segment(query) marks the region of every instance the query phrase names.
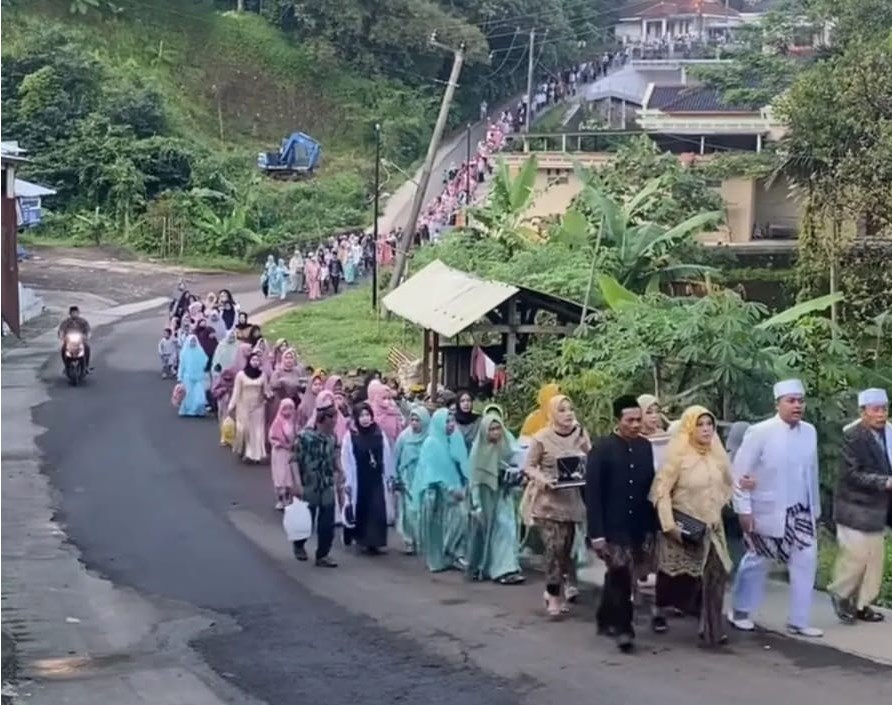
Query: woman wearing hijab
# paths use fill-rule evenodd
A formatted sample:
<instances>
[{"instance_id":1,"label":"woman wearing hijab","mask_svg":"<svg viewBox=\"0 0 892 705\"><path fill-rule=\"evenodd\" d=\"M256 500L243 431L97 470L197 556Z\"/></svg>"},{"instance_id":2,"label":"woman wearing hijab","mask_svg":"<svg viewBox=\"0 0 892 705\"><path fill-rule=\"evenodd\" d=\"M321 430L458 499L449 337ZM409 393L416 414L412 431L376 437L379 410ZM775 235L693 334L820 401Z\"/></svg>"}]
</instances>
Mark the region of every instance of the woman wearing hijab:
<instances>
[{"instance_id":1,"label":"woman wearing hijab","mask_svg":"<svg viewBox=\"0 0 892 705\"><path fill-rule=\"evenodd\" d=\"M477 437L480 423L480 415L473 411L474 398L470 391L463 390L458 393L457 407L455 413L455 418L457 430L461 433L465 441L466 446L469 452Z\"/></svg>"},{"instance_id":2,"label":"woman wearing hijab","mask_svg":"<svg viewBox=\"0 0 892 705\"><path fill-rule=\"evenodd\" d=\"M418 523L418 542L428 568L433 573L453 568L464 569L464 541L466 525L466 516L464 500L468 461L465 445L461 435L455 432L454 418L447 409L439 409L433 415L427 436L422 445L411 491L419 506Z\"/></svg>"},{"instance_id":3,"label":"woman wearing hijab","mask_svg":"<svg viewBox=\"0 0 892 705\"><path fill-rule=\"evenodd\" d=\"M518 541L515 505L511 495L513 486L508 483L506 473L516 450L511 445L511 438L498 413L487 413L478 425L478 431L472 447L469 461L470 477L470 520L467 543L468 575L474 580L493 580L503 585L523 583L518 556Z\"/></svg>"},{"instance_id":4,"label":"woman wearing hijab","mask_svg":"<svg viewBox=\"0 0 892 705\"><path fill-rule=\"evenodd\" d=\"M638 404L641 409L642 413L641 435L648 438L655 437L665 434L668 426L667 419L662 413L661 406L658 398L651 394L641 394L637 399Z\"/></svg>"},{"instance_id":5,"label":"woman wearing hijab","mask_svg":"<svg viewBox=\"0 0 892 705\"><path fill-rule=\"evenodd\" d=\"M291 399L297 405L300 400L300 391L302 376L302 371L297 362L297 357L294 349L288 348L282 352L274 369L269 379L269 389L270 397L267 403L267 419L270 424L277 413L281 402L285 399Z\"/></svg>"},{"instance_id":6,"label":"woman wearing hijab","mask_svg":"<svg viewBox=\"0 0 892 705\"><path fill-rule=\"evenodd\" d=\"M237 322L235 326L236 336L239 341L246 342L251 342L250 338L252 326L248 320L248 314L244 312L239 312L237 318Z\"/></svg>"},{"instance_id":7,"label":"woman wearing hijab","mask_svg":"<svg viewBox=\"0 0 892 705\"><path fill-rule=\"evenodd\" d=\"M549 422L548 415L549 404L552 398L558 395L560 391L558 385L554 383L550 383L541 387L537 395L538 409L530 413L525 420L520 432L520 437L532 437L539 431L547 427Z\"/></svg>"},{"instance_id":8,"label":"woman wearing hijab","mask_svg":"<svg viewBox=\"0 0 892 705\"><path fill-rule=\"evenodd\" d=\"M405 426L404 417L394 399L393 391L383 382L379 379L373 379L368 386L368 400L377 424L387 438L391 449L395 446L396 441ZM395 516L398 499L392 491L387 492L388 521L391 525L395 523Z\"/></svg>"},{"instance_id":9,"label":"woman wearing hijab","mask_svg":"<svg viewBox=\"0 0 892 705\"><path fill-rule=\"evenodd\" d=\"M368 554L377 555L386 547L388 521L386 496L395 476L392 451L387 437L375 422L371 404L362 403L355 409L356 430L344 437L341 452L341 463L345 476L348 501L352 504L355 523L353 539Z\"/></svg>"},{"instance_id":10,"label":"woman wearing hijab","mask_svg":"<svg viewBox=\"0 0 892 705\"><path fill-rule=\"evenodd\" d=\"M276 268L276 263L273 255L269 254L265 263L263 271L261 275L261 290L265 298L270 296L270 286L272 277Z\"/></svg>"},{"instance_id":11,"label":"woman wearing hijab","mask_svg":"<svg viewBox=\"0 0 892 705\"><path fill-rule=\"evenodd\" d=\"M321 298L322 273L322 268L318 261L317 255L312 255L305 261L305 278L308 291L308 299L311 301L317 300Z\"/></svg>"},{"instance_id":12,"label":"woman wearing hijab","mask_svg":"<svg viewBox=\"0 0 892 705\"><path fill-rule=\"evenodd\" d=\"M235 364L238 357L240 344L237 339L234 331L230 330L218 344L213 354L211 367L212 381L225 370L231 367Z\"/></svg>"},{"instance_id":13,"label":"woman wearing hijab","mask_svg":"<svg viewBox=\"0 0 892 705\"><path fill-rule=\"evenodd\" d=\"M210 371L210 364L214 354L218 345L218 341L212 328L203 320L199 320L194 330L194 332L206 356L207 371Z\"/></svg>"},{"instance_id":14,"label":"woman wearing hijab","mask_svg":"<svg viewBox=\"0 0 892 705\"><path fill-rule=\"evenodd\" d=\"M378 425L385 434L392 446L396 441L404 426L403 416L393 399L392 391L380 379L373 379L368 386L368 402L372 409Z\"/></svg>"},{"instance_id":15,"label":"woman wearing hijab","mask_svg":"<svg viewBox=\"0 0 892 705\"><path fill-rule=\"evenodd\" d=\"M220 445L223 446L229 445L229 440L224 436L223 430L226 419L230 418L228 406L234 387L235 378L238 370L232 367L227 367L217 377L211 389L211 394L216 404L217 412L218 424L220 428Z\"/></svg>"},{"instance_id":16,"label":"woman wearing hijab","mask_svg":"<svg viewBox=\"0 0 892 705\"><path fill-rule=\"evenodd\" d=\"M268 380L273 371L272 358L267 342L262 336L254 343L253 352L259 356L261 361L261 366Z\"/></svg>"},{"instance_id":17,"label":"woman wearing hijab","mask_svg":"<svg viewBox=\"0 0 892 705\"><path fill-rule=\"evenodd\" d=\"M253 351L244 369L236 375L233 392L231 396L228 408L229 413L234 415L236 423L236 437L231 449L245 461L259 463L266 460L265 407L267 378L263 372L261 356Z\"/></svg>"},{"instance_id":18,"label":"woman wearing hijab","mask_svg":"<svg viewBox=\"0 0 892 705\"><path fill-rule=\"evenodd\" d=\"M214 332L218 342L223 340L227 334L228 330L218 309L215 308L210 310L208 315L207 324Z\"/></svg>"},{"instance_id":19,"label":"woman wearing hijab","mask_svg":"<svg viewBox=\"0 0 892 705\"><path fill-rule=\"evenodd\" d=\"M284 398L279 403L276 415L270 426L268 437L271 449L271 474L277 500L275 506L276 510L284 510L285 506L291 503L294 480L292 462L293 446L296 434L295 421L295 402L289 398Z\"/></svg>"},{"instance_id":20,"label":"woman wearing hijab","mask_svg":"<svg viewBox=\"0 0 892 705\"><path fill-rule=\"evenodd\" d=\"M196 335L191 335L187 340L185 347L180 354L178 372L178 381L185 388L185 395L180 405L178 412L180 416L201 417L205 415L207 406L206 391L206 368L208 359L206 354L202 348Z\"/></svg>"},{"instance_id":21,"label":"woman wearing hijab","mask_svg":"<svg viewBox=\"0 0 892 705\"><path fill-rule=\"evenodd\" d=\"M406 555L414 555L418 547L417 530L419 508L417 498L412 492L416 470L420 455L421 447L426 437L430 423L430 414L422 405L411 407L409 414L409 424L401 433L394 447L397 496L397 514L396 527L404 542Z\"/></svg>"},{"instance_id":22,"label":"woman wearing hijab","mask_svg":"<svg viewBox=\"0 0 892 705\"><path fill-rule=\"evenodd\" d=\"M743 441L745 435L750 426L749 422L737 421L732 424L728 433L726 445L727 452L732 463Z\"/></svg>"},{"instance_id":23,"label":"woman wearing hijab","mask_svg":"<svg viewBox=\"0 0 892 705\"><path fill-rule=\"evenodd\" d=\"M333 397L336 410L336 426L335 431L339 447L343 441L344 436L350 431L351 423L351 418L350 411L344 391L342 378L337 375L331 375L325 380L324 387L324 391L330 392Z\"/></svg>"},{"instance_id":24,"label":"woman wearing hijab","mask_svg":"<svg viewBox=\"0 0 892 705\"><path fill-rule=\"evenodd\" d=\"M722 509L731 500L733 484L729 459L718 437L715 416L703 406L693 406L684 411L678 432L670 441L664 464L654 480L650 496L657 510L662 533L657 537L657 557L656 610L653 619L654 630L660 632L667 629L663 609L673 607L700 615L700 637L707 646L715 646L726 642L722 609L725 589L732 566L722 522ZM678 523L688 517L704 529L702 536L683 533Z\"/></svg>"},{"instance_id":25,"label":"woman wearing hijab","mask_svg":"<svg viewBox=\"0 0 892 705\"><path fill-rule=\"evenodd\" d=\"M272 362L272 368L273 370L277 369L280 363L282 356L286 350L290 349L290 346L288 342L285 338L278 338L276 342L271 354Z\"/></svg>"},{"instance_id":26,"label":"woman wearing hijab","mask_svg":"<svg viewBox=\"0 0 892 705\"><path fill-rule=\"evenodd\" d=\"M525 522L538 528L544 544L546 568L546 592L544 597L548 616L556 617L569 610L566 592L561 591L565 586L566 576L574 574L573 553L576 525L585 521L585 508L580 491L576 487L560 488L557 483L561 475L584 475L587 454L592 447L588 434L577 422L572 404L568 397L558 394L550 399L547 413L548 425L534 434L525 462L524 471L529 481L521 504L521 512Z\"/></svg>"},{"instance_id":27,"label":"woman wearing hijab","mask_svg":"<svg viewBox=\"0 0 892 705\"><path fill-rule=\"evenodd\" d=\"M316 407L316 401L319 394L324 388L324 380L321 374L314 374L302 396L297 412L297 424L299 428L304 428L313 420Z\"/></svg>"}]
</instances>

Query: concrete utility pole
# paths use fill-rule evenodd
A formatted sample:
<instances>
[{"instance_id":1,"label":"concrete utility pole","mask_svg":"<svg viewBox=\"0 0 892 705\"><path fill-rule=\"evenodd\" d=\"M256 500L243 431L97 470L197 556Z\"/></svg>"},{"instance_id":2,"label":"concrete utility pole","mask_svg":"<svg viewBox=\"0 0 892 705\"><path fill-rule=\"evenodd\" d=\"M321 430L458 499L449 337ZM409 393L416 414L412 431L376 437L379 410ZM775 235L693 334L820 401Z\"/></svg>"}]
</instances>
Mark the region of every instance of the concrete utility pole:
<instances>
[{"instance_id":1,"label":"concrete utility pole","mask_svg":"<svg viewBox=\"0 0 892 705\"><path fill-rule=\"evenodd\" d=\"M533 97L532 93L534 73L534 51L535 29L531 29L529 39L528 75L527 78L527 101L525 121L525 130L528 134L530 131L533 107Z\"/></svg>"},{"instance_id":2,"label":"concrete utility pole","mask_svg":"<svg viewBox=\"0 0 892 705\"><path fill-rule=\"evenodd\" d=\"M414 239L419 215L423 205L431 174L456 88L464 59L464 43L454 53L454 59L448 83L445 90L437 119L414 196L410 213L396 255L393 274L388 287L388 292L393 291L401 282L406 265L408 251ZM435 41L435 34L431 39L431 43L443 47Z\"/></svg>"}]
</instances>

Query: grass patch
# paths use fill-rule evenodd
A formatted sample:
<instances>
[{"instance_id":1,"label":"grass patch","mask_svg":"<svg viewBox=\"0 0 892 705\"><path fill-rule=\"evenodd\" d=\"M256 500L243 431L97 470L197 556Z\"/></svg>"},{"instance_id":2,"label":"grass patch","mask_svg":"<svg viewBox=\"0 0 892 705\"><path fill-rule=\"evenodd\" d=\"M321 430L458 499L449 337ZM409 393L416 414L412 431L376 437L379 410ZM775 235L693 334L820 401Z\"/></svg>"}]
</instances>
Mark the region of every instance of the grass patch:
<instances>
[{"instance_id":1,"label":"grass patch","mask_svg":"<svg viewBox=\"0 0 892 705\"><path fill-rule=\"evenodd\" d=\"M239 258L222 255L187 255L183 257L162 259L158 261L183 267L198 272L213 272L258 273L259 280L259 269L256 265Z\"/></svg>"},{"instance_id":2,"label":"grass patch","mask_svg":"<svg viewBox=\"0 0 892 705\"><path fill-rule=\"evenodd\" d=\"M552 106L538 116L533 122L531 127L535 127L537 132L542 133L546 133L559 131L562 126L563 118L568 109L568 104L561 102Z\"/></svg>"},{"instance_id":3,"label":"grass patch","mask_svg":"<svg viewBox=\"0 0 892 705\"><path fill-rule=\"evenodd\" d=\"M410 354L421 356L421 333L413 326L395 318L390 321L377 317L371 307L371 294L369 285L361 285L335 297L301 307L264 325L264 336L270 340L285 338L298 350L303 360L314 367L328 371L347 372L358 368L388 370L387 356L392 346L396 346Z\"/></svg>"}]
</instances>

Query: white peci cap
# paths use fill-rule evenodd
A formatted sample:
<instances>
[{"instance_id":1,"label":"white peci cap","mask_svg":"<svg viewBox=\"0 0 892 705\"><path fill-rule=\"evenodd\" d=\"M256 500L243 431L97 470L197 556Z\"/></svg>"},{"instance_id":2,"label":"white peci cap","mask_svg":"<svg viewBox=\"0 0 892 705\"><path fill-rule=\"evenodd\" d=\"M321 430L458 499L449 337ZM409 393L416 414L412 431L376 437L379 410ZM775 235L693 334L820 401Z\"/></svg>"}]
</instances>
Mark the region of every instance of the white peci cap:
<instances>
[{"instance_id":1,"label":"white peci cap","mask_svg":"<svg viewBox=\"0 0 892 705\"><path fill-rule=\"evenodd\" d=\"M888 405L888 397L886 391L880 388L870 388L860 392L858 396L858 405L859 407Z\"/></svg>"},{"instance_id":2,"label":"white peci cap","mask_svg":"<svg viewBox=\"0 0 892 705\"><path fill-rule=\"evenodd\" d=\"M805 389L803 383L797 379L788 379L775 384L773 389L775 401L776 400L786 396L805 396Z\"/></svg>"}]
</instances>

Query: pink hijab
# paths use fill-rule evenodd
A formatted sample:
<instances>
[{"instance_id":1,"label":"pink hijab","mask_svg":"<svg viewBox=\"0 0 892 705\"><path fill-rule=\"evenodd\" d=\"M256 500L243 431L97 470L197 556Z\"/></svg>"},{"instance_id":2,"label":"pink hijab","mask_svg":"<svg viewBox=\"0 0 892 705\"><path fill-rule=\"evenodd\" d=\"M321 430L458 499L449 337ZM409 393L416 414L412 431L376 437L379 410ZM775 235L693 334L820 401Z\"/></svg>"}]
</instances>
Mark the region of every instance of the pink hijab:
<instances>
[{"instance_id":1,"label":"pink hijab","mask_svg":"<svg viewBox=\"0 0 892 705\"><path fill-rule=\"evenodd\" d=\"M270 427L268 435L270 443L273 447L286 448L290 448L294 440L295 434L295 420L294 416L295 406L294 402L289 398L285 398L279 404L277 413Z\"/></svg>"},{"instance_id":2,"label":"pink hijab","mask_svg":"<svg viewBox=\"0 0 892 705\"><path fill-rule=\"evenodd\" d=\"M375 421L393 446L404 427L404 420L401 413L392 398L392 391L383 383L379 380L373 380L369 383L367 391L368 401L371 406Z\"/></svg>"},{"instance_id":3,"label":"pink hijab","mask_svg":"<svg viewBox=\"0 0 892 705\"><path fill-rule=\"evenodd\" d=\"M261 368L268 378L272 373L273 369L272 360L267 344L264 338L259 338L253 347L253 352L259 355L261 360Z\"/></svg>"},{"instance_id":4,"label":"pink hijab","mask_svg":"<svg viewBox=\"0 0 892 705\"><path fill-rule=\"evenodd\" d=\"M276 342L273 352L273 370L278 369L280 364L281 363L285 353L290 350L294 352L287 344L287 342L284 338L280 338ZM296 361L296 354L295 359Z\"/></svg>"},{"instance_id":5,"label":"pink hijab","mask_svg":"<svg viewBox=\"0 0 892 705\"><path fill-rule=\"evenodd\" d=\"M250 343L243 342L239 344L233 364L229 369L233 370L237 373L245 369L252 354L253 349Z\"/></svg>"},{"instance_id":6,"label":"pink hijab","mask_svg":"<svg viewBox=\"0 0 892 705\"><path fill-rule=\"evenodd\" d=\"M315 412L318 393L313 393L312 388L313 382L317 379L324 382L323 376L319 374L315 374L308 382L307 387L301 398L300 404L297 410L297 423L299 427L303 427L315 421Z\"/></svg>"}]
</instances>

